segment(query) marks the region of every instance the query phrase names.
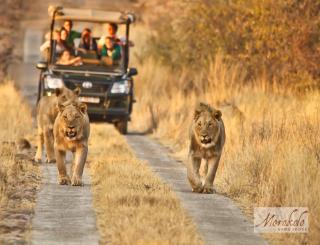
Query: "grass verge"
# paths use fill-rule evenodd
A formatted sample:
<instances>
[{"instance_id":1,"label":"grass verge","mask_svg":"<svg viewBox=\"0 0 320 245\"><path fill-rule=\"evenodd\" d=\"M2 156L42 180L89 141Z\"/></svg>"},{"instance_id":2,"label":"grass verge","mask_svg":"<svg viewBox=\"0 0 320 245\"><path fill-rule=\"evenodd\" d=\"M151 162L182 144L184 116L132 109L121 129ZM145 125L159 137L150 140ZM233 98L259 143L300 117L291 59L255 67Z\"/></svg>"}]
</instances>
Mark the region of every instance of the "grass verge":
<instances>
[{"instance_id":1,"label":"grass verge","mask_svg":"<svg viewBox=\"0 0 320 245\"><path fill-rule=\"evenodd\" d=\"M22 97L15 88L12 82L7 82L0 85L0 153L0 243L9 244L23 243L29 241L31 217L35 203L36 191L39 185L40 179L40 174L38 166L33 165L31 160L32 156L31 150L24 141L19 140L20 137L24 137L32 133L32 121L30 109L22 99Z\"/></svg>"},{"instance_id":2,"label":"grass verge","mask_svg":"<svg viewBox=\"0 0 320 245\"><path fill-rule=\"evenodd\" d=\"M194 225L184 211L175 195L166 184L162 183L149 168L146 164L138 160L129 148L124 138L110 125L100 124L102 125L92 125L92 133L90 137L90 150L89 159L92 178L94 203L97 214L97 218L98 228L102 237L102 244L110 243L115 244L203 244L203 242L198 234Z\"/></svg>"}]
</instances>

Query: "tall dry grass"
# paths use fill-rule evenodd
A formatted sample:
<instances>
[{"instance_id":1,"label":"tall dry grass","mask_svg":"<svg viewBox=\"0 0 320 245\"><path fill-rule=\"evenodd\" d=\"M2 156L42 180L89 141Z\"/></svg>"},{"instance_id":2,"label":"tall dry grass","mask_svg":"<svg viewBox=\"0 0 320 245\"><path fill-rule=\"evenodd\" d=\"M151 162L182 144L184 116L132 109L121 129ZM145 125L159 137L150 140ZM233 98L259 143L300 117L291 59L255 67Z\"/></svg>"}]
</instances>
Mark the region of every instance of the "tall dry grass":
<instances>
[{"instance_id":1,"label":"tall dry grass","mask_svg":"<svg viewBox=\"0 0 320 245\"><path fill-rule=\"evenodd\" d=\"M35 203L36 191L39 185L40 180L39 178L40 174L38 166L33 165L30 159L30 153L28 149L18 150L17 140L21 137L32 134L32 119L30 109L21 96L15 88L13 82L0 83L0 243L8 244L27 243L29 238L30 222L30 215L32 214Z\"/></svg>"},{"instance_id":2,"label":"tall dry grass","mask_svg":"<svg viewBox=\"0 0 320 245\"><path fill-rule=\"evenodd\" d=\"M191 70L174 71L169 67L165 67L151 59L140 65L139 70L139 80L135 83L137 101L131 125L131 130L150 132L172 148L178 158L187 158L188 134L195 105L200 101L206 102L222 110L222 117L225 123L227 140L215 182L218 190L237 200L245 211L250 215L256 206L299 206L308 207L310 212L310 228L309 233L288 235L284 234L268 236L276 243L282 241L298 244L304 243L315 244L320 240L320 140L320 96L319 91L311 91L298 95L285 87L269 83L264 78L249 84L244 81L245 73L240 66L225 63L222 56L218 55L208 70Z\"/></svg>"},{"instance_id":3,"label":"tall dry grass","mask_svg":"<svg viewBox=\"0 0 320 245\"><path fill-rule=\"evenodd\" d=\"M0 161L0 176L3 178L0 178L0 203L6 202L7 198L6 191L8 178L13 177L15 173L10 172L14 169L15 161L14 162L15 147L14 142L19 138L31 133L32 127L32 122L31 113L29 107L22 101L22 97L17 91L14 86L13 82L8 82L0 85L0 131L1 157L6 159L6 161Z\"/></svg>"},{"instance_id":4,"label":"tall dry grass","mask_svg":"<svg viewBox=\"0 0 320 245\"><path fill-rule=\"evenodd\" d=\"M194 225L181 206L178 199L171 189L165 184L160 181L144 163L137 159L127 144L125 139L110 125L101 124L99 125L92 125L92 128L89 145L90 151L89 158L90 168L92 176L94 204L95 209L97 213L97 224L102 238L100 243L125 244L203 244L202 240L196 230Z\"/></svg>"},{"instance_id":5,"label":"tall dry grass","mask_svg":"<svg viewBox=\"0 0 320 245\"><path fill-rule=\"evenodd\" d=\"M32 120L31 113L30 109L14 86L13 82L9 81L0 85L0 129L0 141L15 141L18 137L22 137L28 134L32 133Z\"/></svg>"}]
</instances>

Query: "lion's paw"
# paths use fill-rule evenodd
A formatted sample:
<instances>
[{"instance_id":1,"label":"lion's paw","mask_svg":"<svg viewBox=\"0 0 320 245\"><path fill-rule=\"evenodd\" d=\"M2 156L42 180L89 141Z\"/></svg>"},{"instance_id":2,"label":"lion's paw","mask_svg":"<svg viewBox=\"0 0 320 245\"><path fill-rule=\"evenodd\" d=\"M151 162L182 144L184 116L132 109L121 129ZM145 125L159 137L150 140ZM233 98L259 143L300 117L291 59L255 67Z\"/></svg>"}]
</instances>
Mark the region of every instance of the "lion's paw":
<instances>
[{"instance_id":1,"label":"lion's paw","mask_svg":"<svg viewBox=\"0 0 320 245\"><path fill-rule=\"evenodd\" d=\"M70 184L70 180L69 176L59 176L59 180L58 181L60 185L69 185Z\"/></svg>"},{"instance_id":2,"label":"lion's paw","mask_svg":"<svg viewBox=\"0 0 320 245\"><path fill-rule=\"evenodd\" d=\"M196 186L198 187L193 187L192 190L192 192L201 193L203 191L203 187L201 186Z\"/></svg>"},{"instance_id":3,"label":"lion's paw","mask_svg":"<svg viewBox=\"0 0 320 245\"><path fill-rule=\"evenodd\" d=\"M73 176L71 181L71 185L74 186L83 186L83 183L80 177L76 176Z\"/></svg>"},{"instance_id":4,"label":"lion's paw","mask_svg":"<svg viewBox=\"0 0 320 245\"><path fill-rule=\"evenodd\" d=\"M216 191L213 186L206 186L206 184L203 188L203 193L206 194L211 194L216 193Z\"/></svg>"},{"instance_id":5,"label":"lion's paw","mask_svg":"<svg viewBox=\"0 0 320 245\"><path fill-rule=\"evenodd\" d=\"M42 161L42 159L40 158L35 158L33 159L35 163L41 163Z\"/></svg>"},{"instance_id":6,"label":"lion's paw","mask_svg":"<svg viewBox=\"0 0 320 245\"><path fill-rule=\"evenodd\" d=\"M48 159L47 157L46 162L47 163L56 163L56 159Z\"/></svg>"}]
</instances>

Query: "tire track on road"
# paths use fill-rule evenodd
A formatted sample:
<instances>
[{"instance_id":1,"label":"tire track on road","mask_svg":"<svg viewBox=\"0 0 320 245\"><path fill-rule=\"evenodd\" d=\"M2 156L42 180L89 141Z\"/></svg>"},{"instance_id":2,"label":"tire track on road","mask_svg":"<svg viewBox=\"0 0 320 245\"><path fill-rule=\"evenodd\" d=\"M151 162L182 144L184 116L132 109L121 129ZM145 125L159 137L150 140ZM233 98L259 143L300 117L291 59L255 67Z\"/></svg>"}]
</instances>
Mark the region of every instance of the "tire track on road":
<instances>
[{"instance_id":1,"label":"tire track on road","mask_svg":"<svg viewBox=\"0 0 320 245\"><path fill-rule=\"evenodd\" d=\"M86 167L83 175L84 187L78 187L67 185L59 185L57 182L57 168L55 164L42 164L41 166L43 178L42 188L38 194L37 199L37 205L35 209L35 215L32 221L32 244L37 244L41 245L46 244L98 244L99 236L96 226L95 214L92 205L92 199L90 183L90 179L87 173L88 169Z\"/></svg>"}]
</instances>

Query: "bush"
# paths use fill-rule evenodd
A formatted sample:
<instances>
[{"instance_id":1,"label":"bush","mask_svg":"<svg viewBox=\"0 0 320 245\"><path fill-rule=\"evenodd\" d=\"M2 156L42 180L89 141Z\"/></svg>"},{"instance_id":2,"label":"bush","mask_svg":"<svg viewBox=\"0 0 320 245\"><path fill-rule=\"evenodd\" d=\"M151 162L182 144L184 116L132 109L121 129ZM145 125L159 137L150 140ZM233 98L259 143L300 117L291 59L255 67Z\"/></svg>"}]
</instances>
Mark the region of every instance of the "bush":
<instances>
[{"instance_id":1,"label":"bush","mask_svg":"<svg viewBox=\"0 0 320 245\"><path fill-rule=\"evenodd\" d=\"M219 0L215 1L203 0L196 1L179 1L174 5L175 17L170 20L160 22L150 40L149 54L154 55L166 62L178 67L185 66L206 67L218 52L222 52L227 60L239 62L247 72L247 79L252 79L263 75L269 81L273 80L291 82L311 82L319 79L320 75L320 43L320 20L318 16L320 9L320 2L308 0L286 0L282 1L270 0L261 1Z\"/></svg>"}]
</instances>

